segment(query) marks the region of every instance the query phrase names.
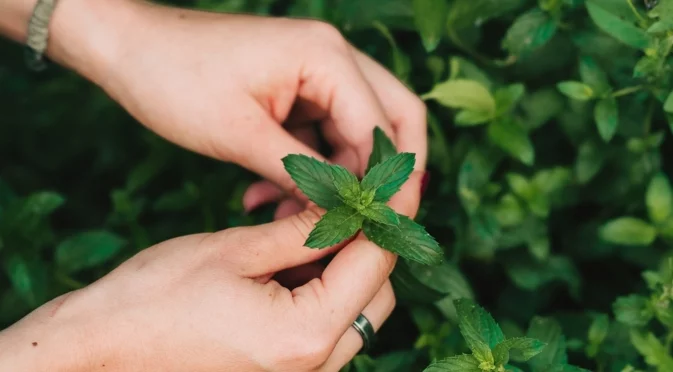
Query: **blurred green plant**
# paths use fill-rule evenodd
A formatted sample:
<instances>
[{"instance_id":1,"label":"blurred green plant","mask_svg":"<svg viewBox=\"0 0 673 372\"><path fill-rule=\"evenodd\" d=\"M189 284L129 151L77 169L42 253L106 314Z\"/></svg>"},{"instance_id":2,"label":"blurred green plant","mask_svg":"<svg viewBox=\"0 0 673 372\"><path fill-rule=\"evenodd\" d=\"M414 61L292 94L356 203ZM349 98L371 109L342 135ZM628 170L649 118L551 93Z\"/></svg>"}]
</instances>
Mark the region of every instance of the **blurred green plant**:
<instances>
[{"instance_id":1,"label":"blurred green plant","mask_svg":"<svg viewBox=\"0 0 673 372\"><path fill-rule=\"evenodd\" d=\"M671 167L673 118L673 74L670 54L673 43L673 0L298 0L198 0L190 3L200 9L320 19L336 25L353 44L378 60L428 104L429 164L432 178L417 219L439 243L447 259L436 267L400 259L391 278L398 300L398 307L383 328L373 354L358 356L343 369L350 372L394 371L573 371L624 372L673 370L673 276L671 248L673 234ZM60 68L36 77L23 68L20 48L3 42L0 63L0 245L0 323L7 326L52 297L95 280L140 249L173 236L269 221L274 209L268 206L245 216L240 196L254 177L243 170L191 154L149 134L93 86ZM508 362L496 345L523 337L546 344L540 351L535 343L509 350ZM532 353L526 362L519 348Z\"/></svg>"}]
</instances>

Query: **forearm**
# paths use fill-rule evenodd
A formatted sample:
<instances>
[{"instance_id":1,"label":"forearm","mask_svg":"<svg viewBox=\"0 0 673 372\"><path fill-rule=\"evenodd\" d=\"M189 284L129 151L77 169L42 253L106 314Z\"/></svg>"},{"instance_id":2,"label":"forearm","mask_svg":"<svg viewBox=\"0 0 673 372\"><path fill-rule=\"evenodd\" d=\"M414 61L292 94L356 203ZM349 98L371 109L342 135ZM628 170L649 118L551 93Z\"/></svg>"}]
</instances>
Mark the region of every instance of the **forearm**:
<instances>
[{"instance_id":1,"label":"forearm","mask_svg":"<svg viewBox=\"0 0 673 372\"><path fill-rule=\"evenodd\" d=\"M0 34L5 35L5 36L18 42L24 43L26 39L26 34L28 22L32 13L32 10L38 0L4 0L0 2Z\"/></svg>"},{"instance_id":2,"label":"forearm","mask_svg":"<svg viewBox=\"0 0 673 372\"><path fill-rule=\"evenodd\" d=\"M133 14L134 0L58 0L49 23L49 35L46 56L57 63L73 70L96 83L105 78L106 73L119 51L121 42L124 38L124 33L133 32L127 25ZM0 5L0 36L4 36L18 43L25 44L27 39L28 24L37 0L1 0Z\"/></svg>"},{"instance_id":3,"label":"forearm","mask_svg":"<svg viewBox=\"0 0 673 372\"><path fill-rule=\"evenodd\" d=\"M84 322L70 322L50 316L54 313L54 305L62 299L59 298L45 305L14 325L0 332L0 371L29 372L59 372L63 371L74 372L91 370L92 362L88 356L91 355L89 348L96 343L92 338L91 342L85 342L87 331L84 331Z\"/></svg>"}]
</instances>

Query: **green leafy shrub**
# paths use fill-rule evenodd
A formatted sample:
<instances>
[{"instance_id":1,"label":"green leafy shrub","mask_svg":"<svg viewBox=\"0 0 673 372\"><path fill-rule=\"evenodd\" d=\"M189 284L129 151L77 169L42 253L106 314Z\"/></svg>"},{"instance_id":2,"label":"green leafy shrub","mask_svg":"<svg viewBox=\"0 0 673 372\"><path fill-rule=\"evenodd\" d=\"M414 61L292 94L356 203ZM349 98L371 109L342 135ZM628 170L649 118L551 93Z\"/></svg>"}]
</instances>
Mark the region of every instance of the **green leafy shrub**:
<instances>
[{"instance_id":1,"label":"green leafy shrub","mask_svg":"<svg viewBox=\"0 0 673 372\"><path fill-rule=\"evenodd\" d=\"M391 277L399 305L382 330L375 351L352 360L345 371L599 371L604 372L673 371L673 257L673 194L670 183L671 131L673 127L673 77L670 54L673 43L673 0L255 0L197 0L192 5L205 9L317 18L337 25L352 43L381 62L428 104L431 181L416 221L438 240L446 258L438 267L401 259ZM140 127L92 85L59 68L35 77L24 69L19 48L3 42L0 69L0 235L0 326L5 326L56 295L91 282L147 245L178 235L262 222L272 218L272 206L244 215L239 197L254 177L241 169L199 157L158 139Z\"/></svg>"}]
</instances>

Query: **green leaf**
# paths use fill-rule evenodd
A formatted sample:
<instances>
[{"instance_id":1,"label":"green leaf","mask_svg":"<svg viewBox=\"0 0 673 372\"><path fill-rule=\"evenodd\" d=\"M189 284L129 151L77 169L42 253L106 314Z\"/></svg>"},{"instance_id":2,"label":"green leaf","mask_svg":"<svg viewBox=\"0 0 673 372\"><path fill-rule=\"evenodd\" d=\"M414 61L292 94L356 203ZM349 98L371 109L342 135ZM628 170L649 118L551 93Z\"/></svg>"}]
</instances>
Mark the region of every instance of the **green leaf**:
<instances>
[{"instance_id":1,"label":"green leaf","mask_svg":"<svg viewBox=\"0 0 673 372\"><path fill-rule=\"evenodd\" d=\"M623 297L619 297L613 305L613 310L617 321L630 326L638 327L647 325L653 316L654 315L647 298L637 295L631 295Z\"/></svg>"},{"instance_id":2,"label":"green leaf","mask_svg":"<svg viewBox=\"0 0 673 372\"><path fill-rule=\"evenodd\" d=\"M355 208L360 202L361 194L362 194L359 181L356 176L347 169L339 165L331 165L331 169L334 185L343 201L350 206Z\"/></svg>"},{"instance_id":3,"label":"green leaf","mask_svg":"<svg viewBox=\"0 0 673 372\"><path fill-rule=\"evenodd\" d=\"M588 334L588 342L595 344L601 344L606 338L608 334L610 324L609 317L605 314L601 314L595 317L589 329Z\"/></svg>"},{"instance_id":4,"label":"green leaf","mask_svg":"<svg viewBox=\"0 0 673 372\"><path fill-rule=\"evenodd\" d=\"M493 113L495 112L495 102L494 98L488 90L480 83L476 81L461 79L449 80L434 86L430 92L423 95L422 99L433 99L445 106L456 109L466 109L474 111Z\"/></svg>"},{"instance_id":5,"label":"green leaf","mask_svg":"<svg viewBox=\"0 0 673 372\"><path fill-rule=\"evenodd\" d=\"M511 118L502 118L489 125L488 130L489 139L495 144L506 152L526 165L530 166L534 164L535 154L533 146L526 132L522 126Z\"/></svg>"},{"instance_id":6,"label":"green leaf","mask_svg":"<svg viewBox=\"0 0 673 372\"><path fill-rule=\"evenodd\" d=\"M34 215L45 216L50 214L64 204L65 200L62 195L52 192L39 192L30 195L29 197L25 199L23 206L24 210L29 211Z\"/></svg>"},{"instance_id":7,"label":"green leaf","mask_svg":"<svg viewBox=\"0 0 673 372\"><path fill-rule=\"evenodd\" d=\"M530 359L529 363L533 371L544 371L550 366L555 365L566 364L568 360L566 349L565 337L562 333L562 330L556 319L536 316L531 321L526 336L530 338L536 339L546 344L543 350L536 356ZM523 356L512 352L509 356L516 361L523 361Z\"/></svg>"},{"instance_id":8,"label":"green leaf","mask_svg":"<svg viewBox=\"0 0 673 372\"><path fill-rule=\"evenodd\" d=\"M342 205L343 203L338 196L339 195L334 183L331 166L327 163L305 155L290 154L282 159L285 168L299 189L312 201L320 207L328 210Z\"/></svg>"},{"instance_id":9,"label":"green leaf","mask_svg":"<svg viewBox=\"0 0 673 372\"><path fill-rule=\"evenodd\" d=\"M574 168L575 177L580 184L585 184L591 180L601 169L605 161L605 152L600 149L597 145L591 142L585 142L579 146L578 153Z\"/></svg>"},{"instance_id":10,"label":"green leaf","mask_svg":"<svg viewBox=\"0 0 673 372\"><path fill-rule=\"evenodd\" d=\"M653 177L648 186L646 193L646 204L651 221L658 224L663 222L671 216L673 208L673 191L667 176L663 173L659 172Z\"/></svg>"},{"instance_id":11,"label":"green leaf","mask_svg":"<svg viewBox=\"0 0 673 372\"><path fill-rule=\"evenodd\" d=\"M487 74L472 62L460 56L452 56L449 60L449 64L451 67L451 76L454 78L461 78L465 80L474 81L482 85L486 90L490 91L493 85Z\"/></svg>"},{"instance_id":12,"label":"green leaf","mask_svg":"<svg viewBox=\"0 0 673 372\"><path fill-rule=\"evenodd\" d=\"M624 20L617 15L612 13L607 9L603 8L594 1L587 1L586 7L591 18L596 25L602 30L611 36L625 44L642 50L649 46L650 38L646 32L629 22Z\"/></svg>"},{"instance_id":13,"label":"green leaf","mask_svg":"<svg viewBox=\"0 0 673 372\"><path fill-rule=\"evenodd\" d=\"M380 163L397 154L397 150L396 148L390 139L381 128L377 126L374 128L373 135L373 149L368 160L368 165L365 174L369 172L374 166Z\"/></svg>"},{"instance_id":14,"label":"green leaf","mask_svg":"<svg viewBox=\"0 0 673 372\"><path fill-rule=\"evenodd\" d=\"M443 251L433 237L426 232L424 227L416 223L408 217L401 215L397 215L401 223L397 226L385 225L369 221L365 221L363 225L363 232L368 239L382 248L397 254L406 259L428 265L439 265L443 260Z\"/></svg>"},{"instance_id":15,"label":"green leaf","mask_svg":"<svg viewBox=\"0 0 673 372\"><path fill-rule=\"evenodd\" d=\"M516 197L512 193L504 194L495 209L495 215L499 223L504 227L509 227L518 225L522 223L525 217L526 213Z\"/></svg>"},{"instance_id":16,"label":"green leaf","mask_svg":"<svg viewBox=\"0 0 673 372\"><path fill-rule=\"evenodd\" d=\"M664 107L663 105L664 111L665 111L668 113L673 113L673 92L669 93L664 103Z\"/></svg>"},{"instance_id":17,"label":"green leaf","mask_svg":"<svg viewBox=\"0 0 673 372\"><path fill-rule=\"evenodd\" d=\"M415 262L403 260L398 260L390 277L390 280L394 290L396 299L400 304L404 303L423 304L431 304L447 296L444 289L441 291L434 289L429 283L422 281L423 277L414 272L410 264ZM429 266L417 264L424 268L435 268L441 266Z\"/></svg>"},{"instance_id":18,"label":"green leaf","mask_svg":"<svg viewBox=\"0 0 673 372\"><path fill-rule=\"evenodd\" d=\"M47 291L48 283L47 268L39 262L27 260L17 254L9 257L4 263L4 268L15 291L32 309L37 307L47 300Z\"/></svg>"},{"instance_id":19,"label":"green leaf","mask_svg":"<svg viewBox=\"0 0 673 372\"><path fill-rule=\"evenodd\" d=\"M525 0L453 0L449 15L448 23L449 29L458 30L479 25L491 19L498 17L524 5Z\"/></svg>"},{"instance_id":20,"label":"green leaf","mask_svg":"<svg viewBox=\"0 0 673 372\"><path fill-rule=\"evenodd\" d=\"M422 371L424 372L483 372L479 367L480 362L473 356L464 354L446 358L432 363Z\"/></svg>"},{"instance_id":21,"label":"green leaf","mask_svg":"<svg viewBox=\"0 0 673 372\"><path fill-rule=\"evenodd\" d=\"M496 345L493 351L494 352L496 365L501 365L506 364L509 360L509 356L510 350L516 351L519 356L519 361L527 361L541 352L545 348L546 344L536 339L525 337L517 337L508 339Z\"/></svg>"},{"instance_id":22,"label":"green leaf","mask_svg":"<svg viewBox=\"0 0 673 372\"><path fill-rule=\"evenodd\" d=\"M474 111L466 109L460 111L455 118L455 125L463 127L476 126L489 122L493 117L493 113L484 111Z\"/></svg>"},{"instance_id":23,"label":"green leaf","mask_svg":"<svg viewBox=\"0 0 673 372\"><path fill-rule=\"evenodd\" d=\"M605 142L609 142L616 132L618 125L618 111L616 99L611 96L602 99L595 105L594 112L594 116L600 136Z\"/></svg>"},{"instance_id":24,"label":"green leaf","mask_svg":"<svg viewBox=\"0 0 673 372\"><path fill-rule=\"evenodd\" d=\"M636 329L632 329L630 335L631 343L644 358L647 364L654 367L658 367L658 371L662 372L667 371L673 371L673 358L669 353L668 348L661 343L654 334L650 332L644 333Z\"/></svg>"},{"instance_id":25,"label":"green leaf","mask_svg":"<svg viewBox=\"0 0 673 372\"><path fill-rule=\"evenodd\" d=\"M333 246L351 237L362 227L363 221L363 216L354 209L348 206L342 205L326 212L309 235L304 245L310 248L325 248Z\"/></svg>"},{"instance_id":26,"label":"green leaf","mask_svg":"<svg viewBox=\"0 0 673 372\"><path fill-rule=\"evenodd\" d=\"M413 0L412 4L413 6L415 25L421 36L422 41L426 51L431 52L435 50L445 33L446 21L448 15L449 9L447 0Z\"/></svg>"},{"instance_id":27,"label":"green leaf","mask_svg":"<svg viewBox=\"0 0 673 372\"><path fill-rule=\"evenodd\" d=\"M537 290L547 283L558 281L566 282L572 295L576 295L579 290L580 284L580 277L577 269L571 260L565 257L553 256L548 257L545 261L540 261L529 255L523 257L517 257L506 263L506 271L511 280L519 287L531 291Z\"/></svg>"},{"instance_id":28,"label":"green leaf","mask_svg":"<svg viewBox=\"0 0 673 372\"><path fill-rule=\"evenodd\" d=\"M611 89L607 75L604 71L595 61L591 56L582 56L580 60L579 70L583 83L591 87L593 91L597 92L600 94L605 92Z\"/></svg>"},{"instance_id":29,"label":"green leaf","mask_svg":"<svg viewBox=\"0 0 673 372\"><path fill-rule=\"evenodd\" d=\"M474 347L480 344L484 344L489 351L505 339L502 331L491 315L480 306L476 304L473 300L464 298L453 301L458 313L460 331L468 345L474 352Z\"/></svg>"},{"instance_id":30,"label":"green leaf","mask_svg":"<svg viewBox=\"0 0 673 372\"><path fill-rule=\"evenodd\" d=\"M393 195L399 191L401 187L408 179L413 170L415 162L415 154L411 153L399 153L374 166L364 177L360 185L364 193L375 192L374 201L387 202Z\"/></svg>"},{"instance_id":31,"label":"green leaf","mask_svg":"<svg viewBox=\"0 0 673 372\"><path fill-rule=\"evenodd\" d=\"M522 57L527 55L534 50L547 43L556 34L556 22L545 12L538 8L533 8L517 18L507 31L505 37L502 42L502 47L510 52L510 54Z\"/></svg>"},{"instance_id":32,"label":"green leaf","mask_svg":"<svg viewBox=\"0 0 673 372\"><path fill-rule=\"evenodd\" d=\"M496 102L496 107L497 115L501 115L512 110L525 94L525 86L519 83L517 84L512 84L502 88L495 91L494 98Z\"/></svg>"},{"instance_id":33,"label":"green leaf","mask_svg":"<svg viewBox=\"0 0 673 372\"><path fill-rule=\"evenodd\" d=\"M557 84L557 88L560 92L569 97L577 100L586 101L594 98L594 93L592 88L588 85L581 82L573 81L565 81Z\"/></svg>"},{"instance_id":34,"label":"green leaf","mask_svg":"<svg viewBox=\"0 0 673 372\"><path fill-rule=\"evenodd\" d=\"M125 240L113 233L106 231L98 230L94 230L76 234L62 242L56 247L55 258L56 263L63 272L68 273L75 272L100 265L111 259L121 250L125 243Z\"/></svg>"},{"instance_id":35,"label":"green leaf","mask_svg":"<svg viewBox=\"0 0 673 372\"><path fill-rule=\"evenodd\" d=\"M397 226L400 222L397 213L393 209L389 207L385 204L380 202L374 202L359 212L363 215L363 216L375 222L381 223L383 224Z\"/></svg>"},{"instance_id":36,"label":"green leaf","mask_svg":"<svg viewBox=\"0 0 673 372\"><path fill-rule=\"evenodd\" d=\"M635 246L647 246L653 243L656 238L657 232L655 228L643 220L632 217L622 217L608 222L601 227L599 233L601 238L605 241L610 242L615 244Z\"/></svg>"}]
</instances>

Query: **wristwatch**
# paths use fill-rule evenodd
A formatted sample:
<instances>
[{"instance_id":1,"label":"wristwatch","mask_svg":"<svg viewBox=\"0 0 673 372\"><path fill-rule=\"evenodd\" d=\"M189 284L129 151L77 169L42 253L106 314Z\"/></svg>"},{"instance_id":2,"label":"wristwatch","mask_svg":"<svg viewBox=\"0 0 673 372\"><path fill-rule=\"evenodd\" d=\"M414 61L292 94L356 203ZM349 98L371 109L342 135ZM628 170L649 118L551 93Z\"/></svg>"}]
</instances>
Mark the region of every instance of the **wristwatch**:
<instances>
[{"instance_id":1,"label":"wristwatch","mask_svg":"<svg viewBox=\"0 0 673 372\"><path fill-rule=\"evenodd\" d=\"M29 68L35 71L43 71L47 66L47 62L44 56L47 47L49 34L48 28L53 11L56 5L57 0L37 0L37 1L28 25L25 59Z\"/></svg>"}]
</instances>

